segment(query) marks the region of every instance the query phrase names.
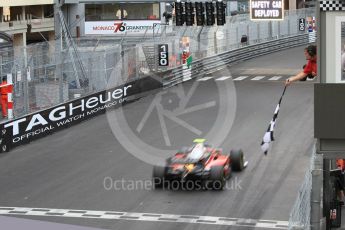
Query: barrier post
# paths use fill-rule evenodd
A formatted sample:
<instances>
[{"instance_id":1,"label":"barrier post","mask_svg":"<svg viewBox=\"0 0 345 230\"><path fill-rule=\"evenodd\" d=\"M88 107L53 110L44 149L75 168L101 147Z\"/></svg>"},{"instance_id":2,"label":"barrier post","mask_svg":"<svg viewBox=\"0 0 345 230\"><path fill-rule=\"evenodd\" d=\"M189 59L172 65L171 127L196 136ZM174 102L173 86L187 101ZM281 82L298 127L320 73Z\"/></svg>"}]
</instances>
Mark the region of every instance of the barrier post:
<instances>
[{"instance_id":1,"label":"barrier post","mask_svg":"<svg viewBox=\"0 0 345 230\"><path fill-rule=\"evenodd\" d=\"M8 74L7 76L7 80L8 86L7 86L9 90L8 91L8 98L7 96L8 100L7 104L8 114L8 119L13 119L14 115L13 114L13 85L12 74Z\"/></svg>"}]
</instances>

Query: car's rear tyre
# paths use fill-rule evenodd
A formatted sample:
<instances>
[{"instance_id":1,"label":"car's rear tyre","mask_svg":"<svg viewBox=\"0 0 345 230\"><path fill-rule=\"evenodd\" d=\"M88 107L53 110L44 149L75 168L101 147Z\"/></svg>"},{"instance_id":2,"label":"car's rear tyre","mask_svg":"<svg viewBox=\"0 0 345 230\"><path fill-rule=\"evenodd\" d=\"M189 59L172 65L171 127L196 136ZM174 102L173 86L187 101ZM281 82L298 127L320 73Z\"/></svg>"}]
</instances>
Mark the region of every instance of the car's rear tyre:
<instances>
[{"instance_id":1,"label":"car's rear tyre","mask_svg":"<svg viewBox=\"0 0 345 230\"><path fill-rule=\"evenodd\" d=\"M224 172L226 176L225 177L226 180L229 180L232 176L232 168L230 163L229 162L227 166L228 166L229 173L228 171L227 175L224 167Z\"/></svg>"},{"instance_id":2,"label":"car's rear tyre","mask_svg":"<svg viewBox=\"0 0 345 230\"><path fill-rule=\"evenodd\" d=\"M244 168L244 155L242 150L241 149L239 150L231 150L230 154L231 164L232 170L237 171L242 171Z\"/></svg>"},{"instance_id":3,"label":"car's rear tyre","mask_svg":"<svg viewBox=\"0 0 345 230\"><path fill-rule=\"evenodd\" d=\"M153 182L154 188L162 188L164 184L165 175L166 173L166 167L158 166L154 166L153 171Z\"/></svg>"},{"instance_id":4,"label":"car's rear tyre","mask_svg":"<svg viewBox=\"0 0 345 230\"><path fill-rule=\"evenodd\" d=\"M208 187L213 189L214 190L222 190L225 185L226 181L224 173L224 167L222 166L215 166L211 168L210 173L210 181L209 179Z\"/></svg>"}]
</instances>

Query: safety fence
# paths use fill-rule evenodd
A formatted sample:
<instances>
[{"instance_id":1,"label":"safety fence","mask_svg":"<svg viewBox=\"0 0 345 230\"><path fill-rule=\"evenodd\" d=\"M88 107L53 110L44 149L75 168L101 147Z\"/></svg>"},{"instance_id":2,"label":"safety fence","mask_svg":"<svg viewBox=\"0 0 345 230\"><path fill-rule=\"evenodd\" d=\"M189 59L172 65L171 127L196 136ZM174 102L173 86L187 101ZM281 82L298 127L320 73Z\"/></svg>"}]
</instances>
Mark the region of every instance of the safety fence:
<instances>
[{"instance_id":1,"label":"safety fence","mask_svg":"<svg viewBox=\"0 0 345 230\"><path fill-rule=\"evenodd\" d=\"M311 207L312 177L312 173L316 166L316 162L322 162L322 155L316 153L316 149L314 145L310 160L310 164L305 174L304 180L302 184L299 189L297 198L290 213L289 222L289 228L287 229L294 230L309 230L311 227Z\"/></svg>"},{"instance_id":2,"label":"safety fence","mask_svg":"<svg viewBox=\"0 0 345 230\"><path fill-rule=\"evenodd\" d=\"M309 37L305 34L301 34L303 35L298 35L274 40L265 42L259 44L251 45L232 50L229 52L225 52L198 60L193 63L193 68L191 71L191 75L194 77L201 77L211 73L215 71L225 67L228 65L233 64L267 54L304 45L309 44ZM184 77L185 71L182 67L173 69L170 73L166 73L164 76L163 87L169 87L184 81L186 78Z\"/></svg>"},{"instance_id":3,"label":"safety fence","mask_svg":"<svg viewBox=\"0 0 345 230\"><path fill-rule=\"evenodd\" d=\"M214 62L210 64L210 60L222 59L226 62L234 62L250 58L249 52L254 46L258 55L266 52L262 47L254 45L272 43L272 48L285 39L301 38L305 42L306 31L299 31L298 19L315 16L315 8L308 8L285 12L285 21L259 22L250 21L249 15L239 15L227 17L227 22L224 26L202 27L179 27L172 25L158 25L152 33L146 33L141 37L134 37L124 36L119 38L99 37L85 37L81 39L70 39L67 34L57 34L57 40L27 46L13 49L0 49L0 75L12 74L14 86L14 116L17 117L53 106L69 100L132 81L148 76L157 76L168 85L170 80L175 77L179 77L182 62L181 55L187 42L189 51L193 59L192 71L198 71L199 63L203 63L204 67L211 69L216 66ZM169 66L158 66L158 44L167 44L169 48ZM243 36L247 37L246 43L240 43ZM109 83L109 79L116 79L116 82Z\"/></svg>"}]
</instances>

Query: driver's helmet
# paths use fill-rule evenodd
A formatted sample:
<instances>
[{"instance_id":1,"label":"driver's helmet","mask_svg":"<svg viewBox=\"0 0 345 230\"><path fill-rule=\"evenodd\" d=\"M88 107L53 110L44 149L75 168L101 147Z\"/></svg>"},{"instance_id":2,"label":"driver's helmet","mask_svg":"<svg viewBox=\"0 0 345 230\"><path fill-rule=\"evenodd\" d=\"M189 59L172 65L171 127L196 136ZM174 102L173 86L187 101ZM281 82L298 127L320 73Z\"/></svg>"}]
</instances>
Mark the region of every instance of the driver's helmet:
<instances>
[{"instance_id":1,"label":"driver's helmet","mask_svg":"<svg viewBox=\"0 0 345 230\"><path fill-rule=\"evenodd\" d=\"M189 158L193 160L197 160L201 159L204 155L205 151L206 153L206 148L203 143L198 143L198 145L197 143L188 155L188 159Z\"/></svg>"}]
</instances>

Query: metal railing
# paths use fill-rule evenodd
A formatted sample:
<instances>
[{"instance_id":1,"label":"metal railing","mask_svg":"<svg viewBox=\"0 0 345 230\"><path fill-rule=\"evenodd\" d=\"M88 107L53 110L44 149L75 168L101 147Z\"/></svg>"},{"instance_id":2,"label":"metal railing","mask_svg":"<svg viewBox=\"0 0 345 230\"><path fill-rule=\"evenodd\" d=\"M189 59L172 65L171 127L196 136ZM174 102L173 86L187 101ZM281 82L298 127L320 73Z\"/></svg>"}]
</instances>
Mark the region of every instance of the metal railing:
<instances>
[{"instance_id":1,"label":"metal railing","mask_svg":"<svg viewBox=\"0 0 345 230\"><path fill-rule=\"evenodd\" d=\"M290 213L288 230L307 230L311 229L311 218L312 208L311 206L313 202L316 202L316 205L320 206L320 203L316 200L312 200L313 194L312 195L313 181L313 174L315 170L320 170L320 162L322 162L322 155L316 153L316 146L315 143L311 153L309 168L307 168L303 182L299 189L297 198ZM316 219L320 220L320 216L316 215ZM320 224L320 221L319 222L313 224ZM319 210L322 207L318 207ZM322 188L315 188L318 189Z\"/></svg>"},{"instance_id":2,"label":"metal railing","mask_svg":"<svg viewBox=\"0 0 345 230\"><path fill-rule=\"evenodd\" d=\"M181 81L181 56L183 47L181 47L181 37L190 37L190 51L193 57L192 70L193 76L197 76L206 71L212 71L221 65L234 63L275 51L305 44L307 33L298 31L298 17L314 16L316 10L309 8L293 11L285 12L285 21L260 23L249 21L249 15L239 15L226 18L227 22L224 26L204 27L182 27L162 25L158 26L154 34L147 31L144 36L136 37L123 35L122 37L86 37L78 39L74 39L73 46L61 35L61 31L56 31L58 40L9 49L0 49L0 76L10 73L14 75L14 113L16 117L60 103L78 96L82 96L97 91L102 90L108 86L109 79L116 79L119 85L148 75L161 77L166 87L173 85ZM163 43L169 45L170 66L161 67L156 64L157 52L156 46ZM248 39L248 45L244 46L240 42L242 35L246 35ZM154 52L144 50L144 46L151 46ZM74 68L77 62L79 67Z\"/></svg>"},{"instance_id":3,"label":"metal railing","mask_svg":"<svg viewBox=\"0 0 345 230\"><path fill-rule=\"evenodd\" d=\"M251 45L225 52L205 58L196 61L192 63L193 68L192 73L192 77L198 77L206 75L213 72L219 68L226 67L226 65L233 64L246 60L251 59L263 55L298 46L304 45L309 43L308 35L303 34L265 42L259 44ZM179 68L172 69L168 75L168 72L164 78L163 84L166 87L172 86L179 83L183 81L183 70L180 66Z\"/></svg>"}]
</instances>

